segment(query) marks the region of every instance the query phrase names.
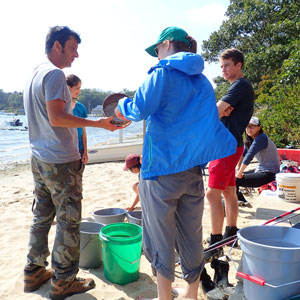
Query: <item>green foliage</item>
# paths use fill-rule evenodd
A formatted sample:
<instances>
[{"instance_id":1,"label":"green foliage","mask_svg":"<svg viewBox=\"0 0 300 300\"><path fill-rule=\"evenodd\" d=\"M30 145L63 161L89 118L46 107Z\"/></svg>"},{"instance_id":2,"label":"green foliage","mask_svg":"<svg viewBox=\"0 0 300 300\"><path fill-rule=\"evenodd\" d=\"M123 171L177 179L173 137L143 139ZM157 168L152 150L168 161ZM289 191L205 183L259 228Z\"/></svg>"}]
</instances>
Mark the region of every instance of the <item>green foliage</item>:
<instances>
[{"instance_id":1,"label":"green foliage","mask_svg":"<svg viewBox=\"0 0 300 300\"><path fill-rule=\"evenodd\" d=\"M226 93L230 85L228 82L223 79L223 77L219 76L218 77L214 79L215 84L216 82L216 87L214 91L215 91L217 101L221 99Z\"/></svg>"},{"instance_id":2,"label":"green foliage","mask_svg":"<svg viewBox=\"0 0 300 300\"><path fill-rule=\"evenodd\" d=\"M299 136L300 128L300 39L300 1L290 0L231 0L226 13L228 19L222 23L219 29L211 34L208 40L202 43L203 57L210 62L217 61L221 52L228 48L234 47L240 49L245 55L244 76L249 79L256 89L256 95L255 112L260 118L265 131L279 148L291 144L300 147L300 140ZM227 88L220 78L216 78L216 94L218 100Z\"/></svg>"},{"instance_id":3,"label":"green foliage","mask_svg":"<svg viewBox=\"0 0 300 300\"><path fill-rule=\"evenodd\" d=\"M284 84L278 84L269 88L270 80L260 82L260 92L257 101L259 108L257 113L259 118L261 119L262 125L265 131L279 148L283 148L290 143L298 148L300 148L300 104L300 87L299 83L294 85Z\"/></svg>"},{"instance_id":4,"label":"green foliage","mask_svg":"<svg viewBox=\"0 0 300 300\"><path fill-rule=\"evenodd\" d=\"M111 91L105 91L94 89L82 89L78 100L85 105L88 113L95 107L98 105L102 105L105 98L109 95L115 92ZM18 111L23 109L23 93L13 92L15 93L5 93L0 88L0 110L5 110L11 112L17 113ZM130 96L128 97L133 97L136 91L132 91L125 89L120 92Z\"/></svg>"},{"instance_id":5,"label":"green foliage","mask_svg":"<svg viewBox=\"0 0 300 300\"><path fill-rule=\"evenodd\" d=\"M92 109L98 105L103 105L104 100L106 97L115 92L109 91L105 91L93 89L82 89L78 100L85 105L86 108L88 113L90 113ZM119 93L123 93L132 98L134 96L135 92L136 91L130 91L126 89L124 89Z\"/></svg>"},{"instance_id":6,"label":"green foliage","mask_svg":"<svg viewBox=\"0 0 300 300\"><path fill-rule=\"evenodd\" d=\"M15 93L11 93L8 97L8 99L7 101L12 111L14 111L18 110L18 109L23 107L23 95L22 93L14 92Z\"/></svg>"},{"instance_id":7,"label":"green foliage","mask_svg":"<svg viewBox=\"0 0 300 300\"><path fill-rule=\"evenodd\" d=\"M221 26L218 31L213 32L207 41L204 41L202 46L204 59L210 61L217 61L220 53L227 48L235 47L239 49L244 53L246 60L244 71L246 77L256 86L263 75L267 75L274 70L281 68L283 61L289 59L290 55L295 49L297 45L294 41L299 41L300 31L300 18L299 14L300 8L300 1L288 0L231 0L230 4L227 10L226 14L228 18Z\"/></svg>"},{"instance_id":8,"label":"green foliage","mask_svg":"<svg viewBox=\"0 0 300 300\"><path fill-rule=\"evenodd\" d=\"M88 113L90 113L92 109L98 105L102 105L105 98L106 97L113 92L110 91L106 92L99 90L101 91L99 91L95 89L82 89L78 99L81 103L85 105L86 108Z\"/></svg>"},{"instance_id":9,"label":"green foliage","mask_svg":"<svg viewBox=\"0 0 300 300\"><path fill-rule=\"evenodd\" d=\"M9 94L8 94L2 91L4 90L0 89L0 110L4 110L8 105L6 104L8 104L8 100Z\"/></svg>"}]
</instances>

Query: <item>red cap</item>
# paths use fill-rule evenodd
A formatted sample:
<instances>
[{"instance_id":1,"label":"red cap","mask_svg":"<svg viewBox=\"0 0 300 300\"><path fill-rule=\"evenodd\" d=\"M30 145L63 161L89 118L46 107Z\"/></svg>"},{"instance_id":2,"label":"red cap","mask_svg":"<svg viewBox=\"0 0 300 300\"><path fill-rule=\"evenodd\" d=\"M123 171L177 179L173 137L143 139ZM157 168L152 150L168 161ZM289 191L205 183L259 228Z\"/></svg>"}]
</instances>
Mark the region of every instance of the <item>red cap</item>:
<instances>
[{"instance_id":1,"label":"red cap","mask_svg":"<svg viewBox=\"0 0 300 300\"><path fill-rule=\"evenodd\" d=\"M125 162L125 166L123 168L124 172L125 171L135 166L140 163L140 156L136 154L130 154L126 157Z\"/></svg>"}]
</instances>

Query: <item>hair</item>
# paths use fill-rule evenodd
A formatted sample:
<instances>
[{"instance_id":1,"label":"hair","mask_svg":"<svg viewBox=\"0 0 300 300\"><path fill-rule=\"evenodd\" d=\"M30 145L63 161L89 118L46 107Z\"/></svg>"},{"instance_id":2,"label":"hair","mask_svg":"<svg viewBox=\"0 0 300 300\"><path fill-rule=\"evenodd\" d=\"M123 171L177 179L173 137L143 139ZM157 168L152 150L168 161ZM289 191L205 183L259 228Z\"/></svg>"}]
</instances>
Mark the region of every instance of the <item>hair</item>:
<instances>
[{"instance_id":1,"label":"hair","mask_svg":"<svg viewBox=\"0 0 300 300\"><path fill-rule=\"evenodd\" d=\"M190 42L188 46L185 42L179 41L171 41L173 45L175 52L188 52L197 53L197 44L196 40L192 38L193 37L187 35L185 38Z\"/></svg>"},{"instance_id":2,"label":"hair","mask_svg":"<svg viewBox=\"0 0 300 300\"><path fill-rule=\"evenodd\" d=\"M73 74L69 74L71 75L68 75L66 79L67 83L68 86L71 87L75 86L82 81L81 80L78 76L77 76Z\"/></svg>"},{"instance_id":3,"label":"hair","mask_svg":"<svg viewBox=\"0 0 300 300\"><path fill-rule=\"evenodd\" d=\"M64 48L65 43L72 37L76 40L79 45L81 41L79 34L74 31L73 31L67 26L53 26L55 27L51 27L46 37L45 49L45 53L48 54L51 50L55 42L56 41L58 41Z\"/></svg>"},{"instance_id":4,"label":"hair","mask_svg":"<svg viewBox=\"0 0 300 300\"><path fill-rule=\"evenodd\" d=\"M243 53L239 50L235 48L229 48L231 49L227 49L221 53L220 58L223 59L231 59L234 63L235 65L240 62L241 62L243 68L244 62L244 57Z\"/></svg>"},{"instance_id":5,"label":"hair","mask_svg":"<svg viewBox=\"0 0 300 300\"><path fill-rule=\"evenodd\" d=\"M138 163L130 168L129 169L135 168L139 168L140 170L141 166L141 158L139 155L138 159Z\"/></svg>"},{"instance_id":6,"label":"hair","mask_svg":"<svg viewBox=\"0 0 300 300\"><path fill-rule=\"evenodd\" d=\"M245 141L244 143L246 148L249 149L251 145L252 144L254 139L246 133L245 134ZM263 133L263 129L261 127L259 133L259 134ZM261 126L260 120L258 125L255 126Z\"/></svg>"}]
</instances>

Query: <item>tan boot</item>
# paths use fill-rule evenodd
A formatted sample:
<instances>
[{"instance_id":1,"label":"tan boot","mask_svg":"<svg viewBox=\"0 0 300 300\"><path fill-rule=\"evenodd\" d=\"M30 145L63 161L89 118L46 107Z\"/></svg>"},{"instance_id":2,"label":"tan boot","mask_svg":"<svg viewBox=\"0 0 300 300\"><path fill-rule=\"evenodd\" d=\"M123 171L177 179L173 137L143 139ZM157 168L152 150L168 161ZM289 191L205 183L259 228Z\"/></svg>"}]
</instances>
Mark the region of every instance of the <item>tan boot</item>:
<instances>
[{"instance_id":1,"label":"tan boot","mask_svg":"<svg viewBox=\"0 0 300 300\"><path fill-rule=\"evenodd\" d=\"M24 270L24 292L27 293L32 292L37 290L53 276L53 270L51 269L47 269L44 267L40 267L33 271L30 271Z\"/></svg>"},{"instance_id":2,"label":"tan boot","mask_svg":"<svg viewBox=\"0 0 300 300\"><path fill-rule=\"evenodd\" d=\"M55 280L52 279L51 284L51 289L49 295L52 300L62 300L72 295L77 294L83 293L95 287L95 283L93 279L89 278L84 279L82 278L75 278L73 281Z\"/></svg>"}]
</instances>

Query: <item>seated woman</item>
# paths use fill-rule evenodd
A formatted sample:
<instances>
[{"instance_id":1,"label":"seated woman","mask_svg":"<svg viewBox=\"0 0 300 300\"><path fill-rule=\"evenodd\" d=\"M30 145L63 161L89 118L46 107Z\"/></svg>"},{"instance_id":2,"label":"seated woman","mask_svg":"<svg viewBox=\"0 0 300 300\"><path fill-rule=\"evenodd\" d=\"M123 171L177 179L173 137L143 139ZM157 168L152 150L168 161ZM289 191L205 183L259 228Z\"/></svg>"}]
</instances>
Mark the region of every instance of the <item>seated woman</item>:
<instances>
[{"instance_id":1,"label":"seated woman","mask_svg":"<svg viewBox=\"0 0 300 300\"><path fill-rule=\"evenodd\" d=\"M238 198L240 206L247 206L248 204L242 193L239 191L239 187L259 187L275 180L275 175L280 172L280 162L278 152L276 146L262 130L259 119L256 117L252 117L246 129L246 136L244 152L239 162L238 167L239 169L236 176L236 185ZM246 172L244 172L247 167L254 157L255 156L258 161L257 169Z\"/></svg>"}]
</instances>

